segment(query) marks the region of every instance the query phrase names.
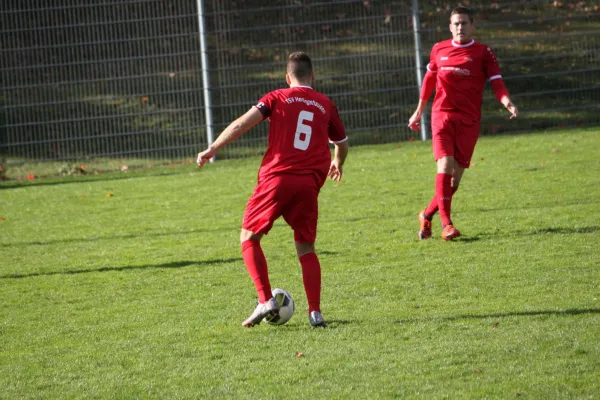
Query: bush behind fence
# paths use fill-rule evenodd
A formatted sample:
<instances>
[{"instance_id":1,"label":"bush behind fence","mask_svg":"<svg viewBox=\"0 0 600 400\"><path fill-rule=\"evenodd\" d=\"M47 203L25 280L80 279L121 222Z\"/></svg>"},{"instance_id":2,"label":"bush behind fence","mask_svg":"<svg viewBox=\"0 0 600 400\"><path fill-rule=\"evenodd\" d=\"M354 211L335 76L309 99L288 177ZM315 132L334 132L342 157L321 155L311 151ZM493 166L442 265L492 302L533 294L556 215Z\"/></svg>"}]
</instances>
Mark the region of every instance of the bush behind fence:
<instances>
[{"instance_id":1,"label":"bush behind fence","mask_svg":"<svg viewBox=\"0 0 600 400\"><path fill-rule=\"evenodd\" d=\"M0 10L1 40L0 159L9 163L104 158L166 161L193 157L207 142L206 136L197 1L115 0L88 5L76 0L55 0L44 2L5 0ZM236 1L204 0L211 104L215 135L268 91L285 86L285 62L290 51L304 50L313 57L317 76L316 88L336 101L353 145L394 142L420 137L405 127L418 99L411 1L399 1ZM600 8L595 1L522 1L468 2L476 13L476 39L491 46L498 56L507 87L521 111L519 119L510 122L489 88L485 92L482 134L517 132L565 126L600 125ZM443 1L420 1L420 16L423 66L427 62L432 44L448 38L448 14L456 4ZM222 157L240 157L263 153L266 141L267 124L262 124L223 151Z\"/></svg>"}]
</instances>

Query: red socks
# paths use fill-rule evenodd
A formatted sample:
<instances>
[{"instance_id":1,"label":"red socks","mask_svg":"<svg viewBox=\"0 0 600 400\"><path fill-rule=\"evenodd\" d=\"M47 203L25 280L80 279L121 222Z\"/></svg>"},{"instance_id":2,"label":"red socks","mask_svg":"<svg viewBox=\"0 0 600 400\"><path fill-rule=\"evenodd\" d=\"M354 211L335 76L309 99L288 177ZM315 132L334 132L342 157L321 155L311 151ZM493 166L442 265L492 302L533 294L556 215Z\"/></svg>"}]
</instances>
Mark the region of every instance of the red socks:
<instances>
[{"instance_id":1,"label":"red socks","mask_svg":"<svg viewBox=\"0 0 600 400\"><path fill-rule=\"evenodd\" d=\"M429 219L431 219L439 209L438 204L438 196L434 195L431 201L428 206L425 210L424 212L425 216ZM454 186L456 187L452 187L452 196L455 194L458 189L459 186Z\"/></svg>"},{"instance_id":2,"label":"red socks","mask_svg":"<svg viewBox=\"0 0 600 400\"><path fill-rule=\"evenodd\" d=\"M443 227L452 223L450 216L451 212L452 190L452 175L443 173L438 173L436 177L436 195L438 202L439 211Z\"/></svg>"},{"instance_id":3,"label":"red socks","mask_svg":"<svg viewBox=\"0 0 600 400\"><path fill-rule=\"evenodd\" d=\"M269 281L267 263L259 241L247 240L242 243L242 255L249 274L253 281L259 297L259 302L263 303L272 297L271 287ZM321 270L320 263L316 254L312 252L304 255L299 259L302 267L303 280L309 307L309 313L313 311L320 311L321 277Z\"/></svg>"},{"instance_id":4,"label":"red socks","mask_svg":"<svg viewBox=\"0 0 600 400\"><path fill-rule=\"evenodd\" d=\"M308 302L309 310L309 314L313 311L320 311L321 280L321 269L319 260L317 255L313 252L302 255L299 260L302 267L303 281Z\"/></svg>"},{"instance_id":5,"label":"red socks","mask_svg":"<svg viewBox=\"0 0 600 400\"><path fill-rule=\"evenodd\" d=\"M242 242L242 255L247 269L253 281L259 297L259 302L263 303L273 297L268 276L267 262L261 247L260 241L248 240Z\"/></svg>"}]
</instances>

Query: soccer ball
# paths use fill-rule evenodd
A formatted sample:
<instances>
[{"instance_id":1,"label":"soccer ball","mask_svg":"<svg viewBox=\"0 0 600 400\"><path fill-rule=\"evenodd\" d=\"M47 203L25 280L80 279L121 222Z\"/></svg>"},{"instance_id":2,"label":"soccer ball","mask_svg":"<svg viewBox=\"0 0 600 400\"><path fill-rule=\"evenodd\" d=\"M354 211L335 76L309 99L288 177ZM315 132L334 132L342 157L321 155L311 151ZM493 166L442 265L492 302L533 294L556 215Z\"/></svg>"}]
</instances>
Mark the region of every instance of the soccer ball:
<instances>
[{"instance_id":1,"label":"soccer ball","mask_svg":"<svg viewBox=\"0 0 600 400\"><path fill-rule=\"evenodd\" d=\"M279 311L279 315L275 316L268 316L264 318L264 322L268 324L275 325L282 325L289 321L292 317L295 309L294 302L290 294L286 291L282 289L276 288L271 291L276 300L280 308Z\"/></svg>"}]
</instances>

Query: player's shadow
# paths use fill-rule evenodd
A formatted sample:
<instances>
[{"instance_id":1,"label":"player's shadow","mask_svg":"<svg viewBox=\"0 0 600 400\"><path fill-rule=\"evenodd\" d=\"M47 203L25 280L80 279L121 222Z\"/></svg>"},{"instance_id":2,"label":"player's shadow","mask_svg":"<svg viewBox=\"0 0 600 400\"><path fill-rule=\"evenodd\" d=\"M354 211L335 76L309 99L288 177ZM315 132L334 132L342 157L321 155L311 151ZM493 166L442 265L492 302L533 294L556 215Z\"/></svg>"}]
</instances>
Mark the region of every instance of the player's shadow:
<instances>
[{"instance_id":1,"label":"player's shadow","mask_svg":"<svg viewBox=\"0 0 600 400\"><path fill-rule=\"evenodd\" d=\"M526 232L525 234L533 235L542 234L581 234L594 233L600 231L600 226L589 226L585 227L555 227L557 228L551 227L538 229L531 231Z\"/></svg>"},{"instance_id":2,"label":"player's shadow","mask_svg":"<svg viewBox=\"0 0 600 400\"><path fill-rule=\"evenodd\" d=\"M494 318L515 317L542 316L546 315L559 316L568 316L586 314L600 314L600 309L596 308L587 308L585 309L550 310L514 312L483 314L469 314L449 316L415 318L400 320L395 320L394 323L399 324L404 324L419 323L432 321L453 321L475 319L487 319Z\"/></svg>"},{"instance_id":3,"label":"player's shadow","mask_svg":"<svg viewBox=\"0 0 600 400\"><path fill-rule=\"evenodd\" d=\"M93 269L66 270L62 271L34 272L25 274L14 274L0 275L0 279L18 279L43 276L66 275L72 275L88 273L105 272L113 272L137 270L154 269L182 268L192 266L201 266L239 262L243 259L240 258L231 258L227 259L216 259L196 261L182 261L151 265L133 266L104 267Z\"/></svg>"},{"instance_id":4,"label":"player's shadow","mask_svg":"<svg viewBox=\"0 0 600 400\"><path fill-rule=\"evenodd\" d=\"M523 230L516 230L512 232L504 233L495 232L483 233L478 235L467 237L460 237L453 240L453 242L462 243L468 243L491 238L501 235L503 237L518 237L540 235L550 234L559 235L582 234L596 233L596 232L600 231L600 226L588 226L584 227L552 227Z\"/></svg>"},{"instance_id":5,"label":"player's shadow","mask_svg":"<svg viewBox=\"0 0 600 400\"><path fill-rule=\"evenodd\" d=\"M326 320L327 326L328 324L327 329L334 329L341 326L353 324L357 324L357 321L346 320L334 319L328 319Z\"/></svg>"},{"instance_id":6,"label":"player's shadow","mask_svg":"<svg viewBox=\"0 0 600 400\"><path fill-rule=\"evenodd\" d=\"M453 238L453 242L460 243L470 243L478 241L482 239L478 235L476 236L465 237L461 237L454 239Z\"/></svg>"}]
</instances>

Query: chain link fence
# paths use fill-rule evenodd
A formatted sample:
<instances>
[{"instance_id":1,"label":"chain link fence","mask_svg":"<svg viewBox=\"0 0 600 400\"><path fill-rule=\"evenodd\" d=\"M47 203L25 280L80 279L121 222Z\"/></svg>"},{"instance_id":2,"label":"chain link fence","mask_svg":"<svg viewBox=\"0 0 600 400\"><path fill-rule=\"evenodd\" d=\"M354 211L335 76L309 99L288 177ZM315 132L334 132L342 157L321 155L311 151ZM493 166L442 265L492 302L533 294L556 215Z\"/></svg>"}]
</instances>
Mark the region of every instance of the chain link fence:
<instances>
[{"instance_id":1,"label":"chain link fence","mask_svg":"<svg viewBox=\"0 0 600 400\"><path fill-rule=\"evenodd\" d=\"M0 162L13 163L82 160L110 160L141 166L191 159L207 144L199 30L198 0L108 0L88 3L75 0L22 1L3 0L0 10ZM288 53L302 49L312 56L317 74L316 89L328 94L337 104L353 145L382 143L421 138L405 126L418 101L418 92L411 1L351 0L311 1L204 0L210 103L215 135L267 92L285 86L285 63ZM476 12L476 39L493 47L499 59L506 85L522 114L511 123L488 87L485 93L482 133L522 132L559 127L600 125L600 7L597 1L517 1L462 1ZM423 66L427 63L432 44L450 38L448 26L449 11L460 3L441 1L419 1ZM243 157L264 152L268 124L263 123L224 150L220 157Z\"/></svg>"}]
</instances>

